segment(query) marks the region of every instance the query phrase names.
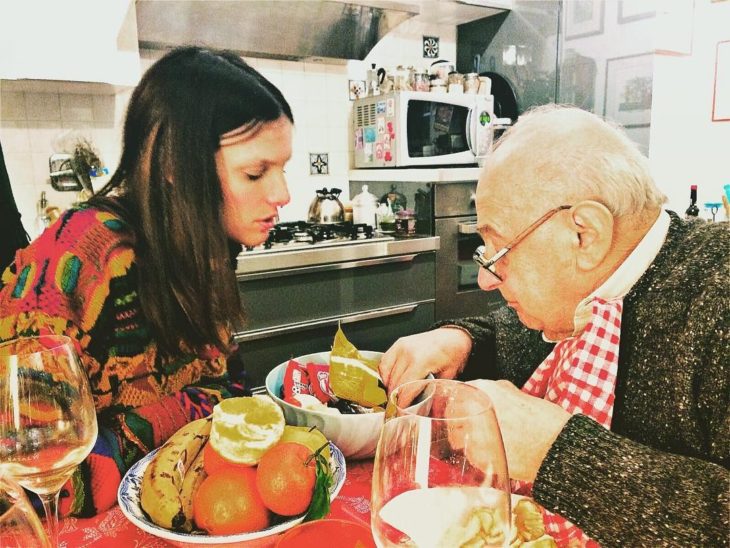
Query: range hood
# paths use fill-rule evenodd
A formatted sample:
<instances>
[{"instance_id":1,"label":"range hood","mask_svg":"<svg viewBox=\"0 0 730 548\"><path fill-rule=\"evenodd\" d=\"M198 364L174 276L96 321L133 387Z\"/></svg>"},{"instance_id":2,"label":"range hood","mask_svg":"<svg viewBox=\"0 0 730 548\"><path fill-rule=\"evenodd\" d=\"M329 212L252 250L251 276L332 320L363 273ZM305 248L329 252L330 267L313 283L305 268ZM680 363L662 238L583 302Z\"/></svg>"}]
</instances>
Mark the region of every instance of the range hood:
<instances>
[{"instance_id":1,"label":"range hood","mask_svg":"<svg viewBox=\"0 0 730 548\"><path fill-rule=\"evenodd\" d=\"M247 0L136 0L139 48L164 49L184 44L195 44L234 50L243 55L280 59L299 60L310 58L362 60L382 37L402 22L420 13L418 5L378 0L278 0L269 1Z\"/></svg>"}]
</instances>

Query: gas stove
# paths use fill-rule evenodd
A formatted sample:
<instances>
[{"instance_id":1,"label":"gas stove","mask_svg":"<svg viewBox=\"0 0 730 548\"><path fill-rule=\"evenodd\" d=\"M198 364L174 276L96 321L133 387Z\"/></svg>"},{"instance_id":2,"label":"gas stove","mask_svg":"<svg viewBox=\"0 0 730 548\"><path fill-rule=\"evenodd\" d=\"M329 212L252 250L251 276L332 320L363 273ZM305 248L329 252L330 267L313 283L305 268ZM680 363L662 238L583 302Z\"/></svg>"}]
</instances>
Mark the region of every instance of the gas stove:
<instances>
[{"instance_id":1,"label":"gas stove","mask_svg":"<svg viewBox=\"0 0 730 548\"><path fill-rule=\"evenodd\" d=\"M319 224L300 221L280 223L270 230L268 238L262 245L255 247L246 247L243 252L245 255L275 252L302 250L302 248L336 246L343 246L364 243L393 240L392 236L385 235L373 230L372 226L365 224L344 223L328 224Z\"/></svg>"}]
</instances>

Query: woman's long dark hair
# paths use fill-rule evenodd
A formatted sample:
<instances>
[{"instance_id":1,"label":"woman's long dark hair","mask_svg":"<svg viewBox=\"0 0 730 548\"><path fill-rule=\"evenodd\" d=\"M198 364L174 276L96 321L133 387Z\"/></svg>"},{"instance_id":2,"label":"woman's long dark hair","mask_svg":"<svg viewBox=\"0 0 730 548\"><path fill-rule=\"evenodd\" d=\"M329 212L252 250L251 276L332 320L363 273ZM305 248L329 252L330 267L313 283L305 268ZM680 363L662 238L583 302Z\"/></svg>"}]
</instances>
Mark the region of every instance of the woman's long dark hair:
<instances>
[{"instance_id":1,"label":"woman's long dark hair","mask_svg":"<svg viewBox=\"0 0 730 548\"><path fill-rule=\"evenodd\" d=\"M110 210L128 222L135 231L140 303L163 355L174 355L186 350L200 352L211 345L228 352L230 329L243 323L243 315L235 278L230 265L229 242L223 227L221 185L216 169L215 157L221 135L244 125L264 123L285 116L293 122L291 109L279 90L233 52L188 46L172 50L149 68L131 96L124 126L123 150L119 166L107 185L89 201L91 205Z\"/></svg>"}]
</instances>

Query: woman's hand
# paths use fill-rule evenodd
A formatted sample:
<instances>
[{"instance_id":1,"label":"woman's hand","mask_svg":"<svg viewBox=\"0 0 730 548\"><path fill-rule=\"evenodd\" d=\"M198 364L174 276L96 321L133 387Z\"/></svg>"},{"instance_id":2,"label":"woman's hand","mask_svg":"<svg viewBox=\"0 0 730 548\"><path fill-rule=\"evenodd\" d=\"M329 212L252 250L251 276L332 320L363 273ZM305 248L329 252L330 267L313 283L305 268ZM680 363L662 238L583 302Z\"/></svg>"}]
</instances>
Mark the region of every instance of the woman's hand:
<instances>
[{"instance_id":1,"label":"woman's hand","mask_svg":"<svg viewBox=\"0 0 730 548\"><path fill-rule=\"evenodd\" d=\"M501 430L511 478L533 482L545 456L571 415L557 404L526 394L508 381L474 380L469 383L486 392L492 401Z\"/></svg>"},{"instance_id":2,"label":"woman's hand","mask_svg":"<svg viewBox=\"0 0 730 548\"><path fill-rule=\"evenodd\" d=\"M472 347L471 337L464 331L453 328L443 327L437 329L400 338L383 355L379 366L381 378L389 391L406 382L426 378L430 373L439 378L454 378L465 366Z\"/></svg>"}]
</instances>

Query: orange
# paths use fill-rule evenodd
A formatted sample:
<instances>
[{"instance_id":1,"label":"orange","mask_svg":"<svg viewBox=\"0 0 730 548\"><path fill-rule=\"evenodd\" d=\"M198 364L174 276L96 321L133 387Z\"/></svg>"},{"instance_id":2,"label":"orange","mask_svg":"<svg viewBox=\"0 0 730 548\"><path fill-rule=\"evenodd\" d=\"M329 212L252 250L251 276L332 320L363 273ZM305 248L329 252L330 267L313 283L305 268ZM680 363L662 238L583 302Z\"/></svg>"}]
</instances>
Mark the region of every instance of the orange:
<instances>
[{"instance_id":1,"label":"orange","mask_svg":"<svg viewBox=\"0 0 730 548\"><path fill-rule=\"evenodd\" d=\"M244 468L252 468L249 465L241 464L231 461L220 455L215 449L211 443L206 443L203 449L203 468L208 475L212 475L221 472L235 472Z\"/></svg>"},{"instance_id":2,"label":"orange","mask_svg":"<svg viewBox=\"0 0 730 548\"><path fill-rule=\"evenodd\" d=\"M282 410L269 396L260 396L225 398L214 407L212 415L212 424L209 442L219 454L229 460L240 464L255 465L264 453L279 441L284 431L285 421Z\"/></svg>"},{"instance_id":3,"label":"orange","mask_svg":"<svg viewBox=\"0 0 730 548\"><path fill-rule=\"evenodd\" d=\"M271 511L284 516L291 516L303 513L308 507L312 498L316 476L316 464L313 457L306 465L305 463L312 453L310 449L302 444L291 442L282 442L267 451L259 461L256 474L256 485L264 503Z\"/></svg>"},{"instance_id":4,"label":"orange","mask_svg":"<svg viewBox=\"0 0 730 548\"><path fill-rule=\"evenodd\" d=\"M193 516L196 526L212 535L226 535L257 531L266 528L270 522L270 515L256 488L256 472L254 468L245 467L234 472L225 471L209 475L201 484L193 495Z\"/></svg>"}]
</instances>

